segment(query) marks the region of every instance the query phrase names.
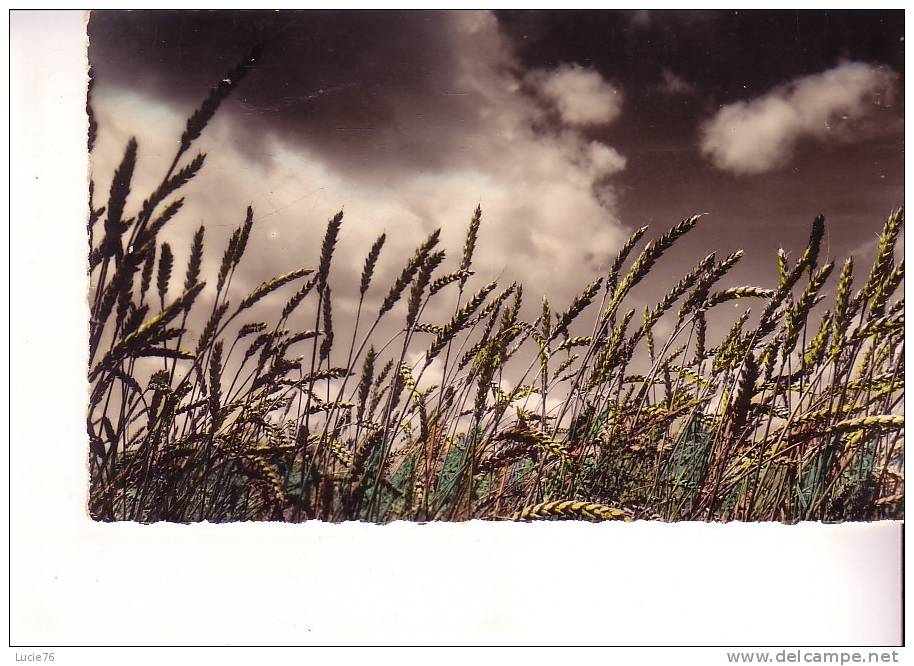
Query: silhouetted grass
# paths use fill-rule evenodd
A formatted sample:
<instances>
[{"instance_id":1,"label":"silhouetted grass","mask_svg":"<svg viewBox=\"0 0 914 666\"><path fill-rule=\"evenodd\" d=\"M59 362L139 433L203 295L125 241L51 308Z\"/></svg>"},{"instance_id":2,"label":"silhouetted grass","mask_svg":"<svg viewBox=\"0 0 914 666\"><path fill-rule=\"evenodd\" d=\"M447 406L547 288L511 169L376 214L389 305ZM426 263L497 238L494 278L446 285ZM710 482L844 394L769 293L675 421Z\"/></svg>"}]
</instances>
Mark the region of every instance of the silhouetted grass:
<instances>
[{"instance_id":1,"label":"silhouetted grass","mask_svg":"<svg viewBox=\"0 0 914 666\"><path fill-rule=\"evenodd\" d=\"M611 519L826 520L901 518L903 509L903 298L892 299L903 278L903 262L895 263L895 246L904 221L901 210L891 213L880 235L873 267L857 281L852 260L843 263L828 312L811 315L824 296L834 264L819 258L826 220L816 217L807 247L796 261L779 254L777 285L714 288L743 255L704 257L655 304L639 314L627 307L629 292L641 281L663 279L651 271L678 239L700 225L699 215L687 218L634 254L646 229L635 232L606 276L588 285L568 305L543 302L535 321L521 318L522 285L473 284L473 253L485 230L481 208L473 213L457 270L447 273L437 231L419 244L393 284L375 284L374 269L386 237L366 249L353 330L335 328L331 274L343 213L329 220L318 263L265 282L240 301L229 301L230 286L255 220L251 208L231 238L216 276L201 275L206 230L201 226L193 238L181 296L169 302L169 286L178 278L171 248L157 239L161 229L181 214L179 192L205 165L201 154L180 165L219 106L257 58L256 51L215 88L188 122L168 172L132 218L125 209L138 154L132 139L116 172L105 208L96 208L90 187L90 272L92 281L89 378L90 514L97 519L150 521L321 520ZM708 335L710 309L744 299L757 304L759 322L749 327L748 308L728 332ZM288 292L288 301L271 322L247 321L252 308L269 294ZM313 328L298 331L285 328L294 310L307 306L314 314ZM401 318L405 323L394 341L377 339L378 324L385 318ZM453 303L450 318L437 322L423 318L430 301ZM205 296L213 302L199 331L187 331ZM423 375L433 361L441 365L441 385L429 386ZM367 293L386 294L377 313L365 310ZM147 380L137 365L157 357L161 365ZM659 321L668 321L672 332L657 338ZM182 349L184 339L197 339L194 349Z\"/></svg>"}]
</instances>

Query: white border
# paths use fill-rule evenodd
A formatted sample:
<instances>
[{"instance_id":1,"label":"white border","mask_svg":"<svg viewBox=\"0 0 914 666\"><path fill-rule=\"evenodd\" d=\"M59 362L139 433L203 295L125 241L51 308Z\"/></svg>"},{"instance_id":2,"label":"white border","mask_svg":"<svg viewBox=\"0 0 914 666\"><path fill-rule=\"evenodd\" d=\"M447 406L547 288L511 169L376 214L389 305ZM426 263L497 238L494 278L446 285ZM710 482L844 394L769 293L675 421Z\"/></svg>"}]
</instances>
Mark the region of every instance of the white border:
<instances>
[{"instance_id":1,"label":"white border","mask_svg":"<svg viewBox=\"0 0 914 666\"><path fill-rule=\"evenodd\" d=\"M99 525L85 518L84 419L86 346L85 261L85 38L82 12L16 13L10 15L11 41L10 306L11 356L11 642L17 645L212 644L433 644L810 645L893 644L899 640L900 526L894 523L822 525L569 524L363 525Z\"/></svg>"}]
</instances>

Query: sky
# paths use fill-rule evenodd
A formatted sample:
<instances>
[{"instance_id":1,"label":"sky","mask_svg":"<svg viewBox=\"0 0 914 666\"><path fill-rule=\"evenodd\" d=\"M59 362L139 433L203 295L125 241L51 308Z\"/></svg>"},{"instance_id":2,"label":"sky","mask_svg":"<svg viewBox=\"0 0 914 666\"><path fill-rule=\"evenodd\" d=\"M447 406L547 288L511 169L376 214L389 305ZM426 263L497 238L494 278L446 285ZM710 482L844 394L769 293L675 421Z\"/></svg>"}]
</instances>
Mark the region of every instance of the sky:
<instances>
[{"instance_id":1,"label":"sky","mask_svg":"<svg viewBox=\"0 0 914 666\"><path fill-rule=\"evenodd\" d=\"M534 304L545 294L562 309L586 284L606 271L621 244L634 229L649 224L649 239L694 213L708 213L657 267L658 277L632 295L651 303L708 252L747 251L730 280L769 288L776 279L775 252L782 247L798 257L819 212L829 220L824 253L841 260L850 253L865 259L888 212L903 204L903 96L904 16L902 11L517 11L499 12L288 11L276 12L92 12L88 27L99 139L91 159L96 188L103 193L130 135L140 143L134 206L166 171L187 117L215 83L257 43L265 44L262 59L221 109L198 143L208 162L186 193L186 206L162 238L174 240L178 266L196 226L206 224L210 271L219 262L224 241L252 203L256 225L237 289L241 292L278 273L316 264L325 221L342 208L346 213L331 284L345 311L355 309L359 269L374 238L387 232L375 297L379 301L413 249L434 229L441 227L448 269L456 268L472 211L479 203L484 211L475 267L479 280L521 281Z\"/></svg>"}]
</instances>

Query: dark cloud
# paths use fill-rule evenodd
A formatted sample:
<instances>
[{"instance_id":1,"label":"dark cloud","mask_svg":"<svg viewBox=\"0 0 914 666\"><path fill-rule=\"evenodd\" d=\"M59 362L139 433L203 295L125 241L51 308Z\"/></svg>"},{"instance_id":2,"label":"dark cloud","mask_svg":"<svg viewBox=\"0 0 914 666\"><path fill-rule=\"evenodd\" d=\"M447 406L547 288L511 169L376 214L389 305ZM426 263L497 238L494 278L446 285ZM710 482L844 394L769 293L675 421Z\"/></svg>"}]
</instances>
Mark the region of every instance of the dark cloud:
<instances>
[{"instance_id":1,"label":"dark cloud","mask_svg":"<svg viewBox=\"0 0 914 666\"><path fill-rule=\"evenodd\" d=\"M497 13L503 29L517 46L520 59L530 66L552 66L565 61L592 66L626 87L661 78L663 68L675 68L675 73L725 104L748 95L760 94L784 81L829 69L840 59L882 63L901 73L904 67L904 11L842 10L761 11L757 10L643 11L580 11L516 10Z\"/></svg>"},{"instance_id":2,"label":"dark cloud","mask_svg":"<svg viewBox=\"0 0 914 666\"><path fill-rule=\"evenodd\" d=\"M491 278L506 268L506 276L565 300L601 270L629 228L650 222L654 235L691 213L712 213L663 260L671 280L644 286L662 292L708 251L748 250L732 280L766 286L775 278L774 252L782 246L796 253L806 240L813 217L821 211L829 218L828 252L839 257L869 241L889 210L903 203L903 11L579 12L515 11L477 14L465 12L93 12L89 23L90 59L97 73L102 138L92 166L109 174L130 132L180 132L180 120L254 43L266 42L263 60L221 111L203 144L212 153L192 215L232 220L253 200L266 235L253 243L257 267L244 277L256 285L277 267L293 268L303 260L290 249L316 242L322 222L344 204L354 274L375 235L396 230L399 244L389 252L405 257L431 229L442 225L450 253L458 253L470 210L481 200L485 212L480 261ZM847 61L895 74L899 93L882 112L884 132L854 131L857 141L822 141L803 123L769 169L743 176L716 168L701 151L702 129L724 108L756 100L805 77L818 77ZM140 137L141 157L159 153L160 137ZM611 109L590 108L606 101L609 87L619 92ZM400 269L392 259L385 279Z\"/></svg>"},{"instance_id":3,"label":"dark cloud","mask_svg":"<svg viewBox=\"0 0 914 666\"><path fill-rule=\"evenodd\" d=\"M93 12L89 23L90 56L101 83L115 82L143 89L191 108L219 76L256 42L266 42L265 58L230 105L233 111L244 115L252 130L238 136L253 156L268 157L258 139L267 131L280 132L285 139L318 149L328 158L369 175L381 164L387 169L438 168L461 155L460 135L486 121L460 80L463 57L501 59L499 66L524 70L551 69L572 63L591 68L620 85L637 113L623 118L606 137L624 152L635 152L644 142L681 140L723 105L758 96L787 81L831 69L842 59L882 65L903 73L903 11L531 11L497 12L499 27L512 53L470 52L454 27L462 13L435 11L293 11ZM665 80L672 66L677 77L700 93L700 99L669 99L654 83Z\"/></svg>"},{"instance_id":4,"label":"dark cloud","mask_svg":"<svg viewBox=\"0 0 914 666\"><path fill-rule=\"evenodd\" d=\"M455 14L439 12L284 11L280 12L199 11L195 12L93 12L89 25L90 53L100 81L145 88L159 98L193 106L213 82L256 42L266 44L262 61L230 104L233 113L243 116L248 128L235 138L255 155L264 153L260 140L265 130L280 134L284 140L303 144L351 170L382 164L389 170L408 164L412 168L435 168L452 160L459 146L451 139L482 122L476 101L462 89L458 75L465 52L456 42ZM498 54L475 54L486 58Z\"/></svg>"},{"instance_id":5,"label":"dark cloud","mask_svg":"<svg viewBox=\"0 0 914 666\"><path fill-rule=\"evenodd\" d=\"M904 11L577 11L499 11L500 26L516 48L518 60L528 67L553 67L562 62L590 66L625 89L627 111L612 126L595 134L626 156L626 169L613 180L620 218L631 226L648 223L662 226L696 211L710 211L698 230L682 242L684 255L696 255L706 248L724 251L744 246L748 251L734 279L770 283L773 276L773 253L781 246L796 252L808 236L809 224L819 211L829 219L829 250L836 255L853 251L871 239L889 210L903 204L903 133ZM804 77L818 77L848 61L897 76L898 95L878 112L879 132L870 127L855 128L849 133L861 140L824 142L808 135L799 138L776 170L747 177L718 171L701 153L702 128L725 107L756 99ZM688 84L692 94L671 95L662 83L671 73ZM853 122L838 115L839 123ZM835 127L833 134L849 134Z\"/></svg>"},{"instance_id":6,"label":"dark cloud","mask_svg":"<svg viewBox=\"0 0 914 666\"><path fill-rule=\"evenodd\" d=\"M240 279L255 284L315 237L313 223L346 207L347 223L346 280L351 283L372 240L383 231L389 232L391 251L404 258L430 231L440 227L449 252L458 257L468 217L478 202L483 207L486 223L477 255L480 272L522 281L535 291L567 299L593 274L604 269L628 232L616 215L612 178L625 168L625 156L584 132L613 123L622 112L624 96L590 68L523 70L490 12L446 13L322 13L309 23L310 14L292 13L286 22L279 21L285 14L192 14L189 19L165 14L100 14L108 23L90 24L100 82L93 101L99 109L100 139L92 161L101 192L130 134L138 135L145 179L149 156L167 156L169 142L180 133L180 118L198 102L187 100L188 85L171 85L183 78L194 83L210 70L196 64L204 55L201 46L179 58L171 52L165 65L152 57L163 40L182 52L189 35L209 34L211 48L218 51L213 34L227 35L225 43L245 47L269 34L266 53L196 145L210 154L201 181L211 185L190 195L183 214L212 220L231 219L250 202L277 242L251 243L257 267ZM114 33L125 56L119 60L106 36ZM310 42L303 25L321 37L317 44ZM238 29L241 18L250 18L250 32ZM610 101L610 114L596 107ZM112 19L129 25L122 33ZM305 211L313 224L301 224Z\"/></svg>"}]
</instances>

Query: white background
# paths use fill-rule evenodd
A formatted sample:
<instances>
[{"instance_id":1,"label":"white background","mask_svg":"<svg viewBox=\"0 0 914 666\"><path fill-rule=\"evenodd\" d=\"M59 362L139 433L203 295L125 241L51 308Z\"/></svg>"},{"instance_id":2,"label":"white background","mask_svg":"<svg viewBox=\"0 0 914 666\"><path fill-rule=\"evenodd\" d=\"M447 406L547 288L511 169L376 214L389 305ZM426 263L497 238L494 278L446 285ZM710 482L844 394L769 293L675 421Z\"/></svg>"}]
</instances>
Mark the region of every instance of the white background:
<instances>
[{"instance_id":1,"label":"white background","mask_svg":"<svg viewBox=\"0 0 914 666\"><path fill-rule=\"evenodd\" d=\"M10 17L10 283L11 384L10 491L11 645L463 645L896 645L901 639L901 526L897 523L786 526L771 524L514 524L488 523L384 526L304 524L166 525L94 524L84 511L87 489L85 420L87 344L86 215L85 16L75 12L13 12ZM674 663L727 663L723 649L677 655ZM94 654L90 663L136 662L137 654L110 651ZM87 652L59 650L56 663L83 663ZM206 659L238 660L243 651L222 652ZM412 651L410 659L441 660L442 656ZM544 652L513 656L528 661L551 657ZM171 656L150 651L144 661ZM620 663L637 663L633 652Z\"/></svg>"}]
</instances>

